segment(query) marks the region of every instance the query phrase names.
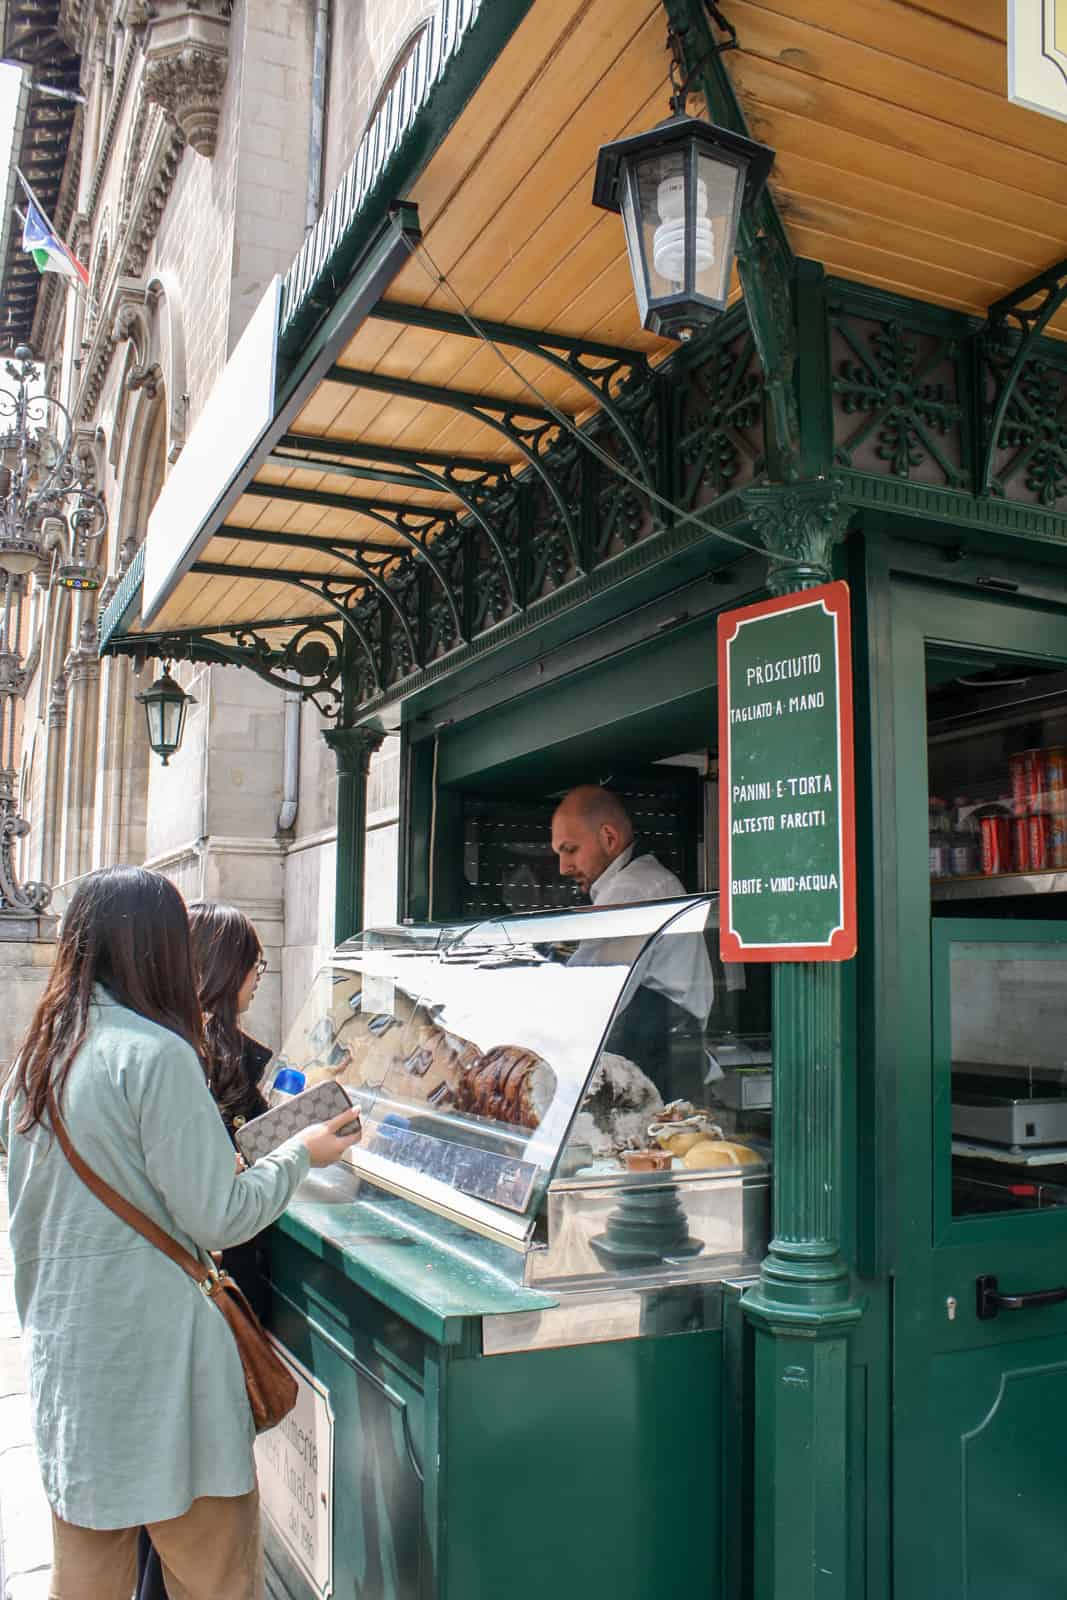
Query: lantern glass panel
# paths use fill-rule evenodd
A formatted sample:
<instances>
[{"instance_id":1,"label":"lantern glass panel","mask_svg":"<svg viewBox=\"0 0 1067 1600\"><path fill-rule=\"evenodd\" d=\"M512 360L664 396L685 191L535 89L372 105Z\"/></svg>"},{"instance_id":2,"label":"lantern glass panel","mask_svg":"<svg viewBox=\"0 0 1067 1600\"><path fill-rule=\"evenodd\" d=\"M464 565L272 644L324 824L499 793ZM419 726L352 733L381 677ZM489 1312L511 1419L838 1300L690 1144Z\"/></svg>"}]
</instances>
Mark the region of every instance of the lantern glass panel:
<instances>
[{"instance_id":1,"label":"lantern glass panel","mask_svg":"<svg viewBox=\"0 0 1067 1600\"><path fill-rule=\"evenodd\" d=\"M695 262L694 291L720 309L726 309L745 179L744 169L724 154L711 155L698 150L696 155L695 212Z\"/></svg>"},{"instance_id":2,"label":"lantern glass panel","mask_svg":"<svg viewBox=\"0 0 1067 1600\"><path fill-rule=\"evenodd\" d=\"M643 327L647 320L649 292L644 253L645 241L641 217L640 189L634 165L628 162L623 166L622 193L622 213L632 277L634 283L640 319Z\"/></svg>"},{"instance_id":3,"label":"lantern glass panel","mask_svg":"<svg viewBox=\"0 0 1067 1600\"><path fill-rule=\"evenodd\" d=\"M180 746L187 707L184 701L180 702L169 700L162 703L162 728L163 742L171 749L176 749Z\"/></svg>"},{"instance_id":4,"label":"lantern glass panel","mask_svg":"<svg viewBox=\"0 0 1067 1600\"><path fill-rule=\"evenodd\" d=\"M686 249L685 243L687 152L684 146L673 149L652 151L634 161L632 187L637 194L641 244L650 300L654 301L683 292L685 288Z\"/></svg>"}]
</instances>

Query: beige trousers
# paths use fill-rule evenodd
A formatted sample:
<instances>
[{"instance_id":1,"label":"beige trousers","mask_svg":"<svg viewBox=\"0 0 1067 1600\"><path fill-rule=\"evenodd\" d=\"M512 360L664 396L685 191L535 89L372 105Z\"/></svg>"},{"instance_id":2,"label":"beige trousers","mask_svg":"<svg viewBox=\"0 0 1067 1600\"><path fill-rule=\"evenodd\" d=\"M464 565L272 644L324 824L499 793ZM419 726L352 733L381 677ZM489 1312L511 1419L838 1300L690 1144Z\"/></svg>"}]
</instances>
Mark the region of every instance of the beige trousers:
<instances>
[{"instance_id":1,"label":"beige trousers","mask_svg":"<svg viewBox=\"0 0 1067 1600\"><path fill-rule=\"evenodd\" d=\"M264 1592L258 1490L244 1496L229 1498L201 1497L182 1516L146 1525L161 1560L169 1600L262 1600ZM129 1600L135 1584L137 1529L93 1530L66 1523L53 1513L54 1553L49 1600Z\"/></svg>"}]
</instances>

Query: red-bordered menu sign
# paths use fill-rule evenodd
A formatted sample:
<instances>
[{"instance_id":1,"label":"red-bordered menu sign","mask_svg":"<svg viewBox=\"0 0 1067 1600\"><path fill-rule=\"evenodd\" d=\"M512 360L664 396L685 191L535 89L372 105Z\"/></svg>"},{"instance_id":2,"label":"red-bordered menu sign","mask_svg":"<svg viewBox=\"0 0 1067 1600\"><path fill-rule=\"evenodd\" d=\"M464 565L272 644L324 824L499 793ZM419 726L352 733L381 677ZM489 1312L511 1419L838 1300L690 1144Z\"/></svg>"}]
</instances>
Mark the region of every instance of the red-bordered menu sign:
<instances>
[{"instance_id":1,"label":"red-bordered menu sign","mask_svg":"<svg viewBox=\"0 0 1067 1600\"><path fill-rule=\"evenodd\" d=\"M850 603L847 583L836 582L723 614L718 620L720 831L720 949L723 961L842 961L856 951L856 881Z\"/></svg>"}]
</instances>

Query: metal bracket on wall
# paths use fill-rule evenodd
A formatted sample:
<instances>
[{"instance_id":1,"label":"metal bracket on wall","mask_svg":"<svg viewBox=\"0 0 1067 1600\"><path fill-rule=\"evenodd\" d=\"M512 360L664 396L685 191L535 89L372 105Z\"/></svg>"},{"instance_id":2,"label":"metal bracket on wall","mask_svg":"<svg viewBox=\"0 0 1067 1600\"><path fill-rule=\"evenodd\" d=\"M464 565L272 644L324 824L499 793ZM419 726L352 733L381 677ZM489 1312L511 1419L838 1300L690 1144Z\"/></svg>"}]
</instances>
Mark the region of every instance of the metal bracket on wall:
<instances>
[{"instance_id":1,"label":"metal bracket on wall","mask_svg":"<svg viewBox=\"0 0 1067 1600\"><path fill-rule=\"evenodd\" d=\"M286 583L323 602L359 643L374 681L380 688L381 680L372 642L356 616L354 602L370 585L399 620L414 655L414 642L407 623L391 591L378 575L368 571L365 581L355 582L310 571L280 569L269 574L273 581ZM208 576L237 577L259 579L264 576L263 569L214 562L202 561L194 564L191 570Z\"/></svg>"},{"instance_id":2,"label":"metal bracket on wall","mask_svg":"<svg viewBox=\"0 0 1067 1600\"><path fill-rule=\"evenodd\" d=\"M988 494L993 490L994 460L1009 407L1021 376L1048 324L1067 299L1067 257L990 306L986 323L977 336L986 347L1018 338L1011 365L1001 385L984 441L979 493Z\"/></svg>"},{"instance_id":3,"label":"metal bracket on wall","mask_svg":"<svg viewBox=\"0 0 1067 1600\"><path fill-rule=\"evenodd\" d=\"M110 645L110 654L132 656L140 665L149 658L241 667L251 671L267 683L285 691L296 690L329 718L339 715L341 695L333 686L340 672L342 656L340 635L325 620L316 616L298 616L271 623L237 623L213 630L187 629L124 636ZM272 630L290 630L290 636L280 643L269 638Z\"/></svg>"}]
</instances>

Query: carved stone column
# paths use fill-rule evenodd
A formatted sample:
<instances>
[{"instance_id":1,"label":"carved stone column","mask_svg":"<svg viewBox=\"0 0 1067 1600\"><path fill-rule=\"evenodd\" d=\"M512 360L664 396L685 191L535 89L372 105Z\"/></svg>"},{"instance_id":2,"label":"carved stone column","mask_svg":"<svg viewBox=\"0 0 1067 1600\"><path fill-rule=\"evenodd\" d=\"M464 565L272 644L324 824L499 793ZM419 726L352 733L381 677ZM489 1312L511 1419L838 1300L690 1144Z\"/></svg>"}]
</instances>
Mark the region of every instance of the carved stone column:
<instances>
[{"instance_id":1,"label":"carved stone column","mask_svg":"<svg viewBox=\"0 0 1067 1600\"><path fill-rule=\"evenodd\" d=\"M77 877L89 869L93 806L95 792L98 733L98 702L100 665L96 647L96 632L92 617L88 616L81 623L76 647L68 655L65 665L68 688L67 732L63 798L62 875L64 882Z\"/></svg>"},{"instance_id":2,"label":"carved stone column","mask_svg":"<svg viewBox=\"0 0 1067 1600\"><path fill-rule=\"evenodd\" d=\"M44 815L41 820L41 877L54 885L60 866L61 803L63 791L63 774L67 718L67 685L65 677L62 673L54 680L46 717L46 762Z\"/></svg>"},{"instance_id":3,"label":"carved stone column","mask_svg":"<svg viewBox=\"0 0 1067 1600\"><path fill-rule=\"evenodd\" d=\"M323 737L337 759L337 854L335 888L335 942L339 942L362 930L363 918L366 842L367 782L370 758L381 746L383 735L369 728L339 728L324 731Z\"/></svg>"},{"instance_id":4,"label":"carved stone column","mask_svg":"<svg viewBox=\"0 0 1067 1600\"><path fill-rule=\"evenodd\" d=\"M212 157L216 147L223 88L227 72L229 53L230 0L193 0L155 0L148 15L145 37L144 93L148 100L161 106L175 120L191 147L201 155Z\"/></svg>"}]
</instances>

